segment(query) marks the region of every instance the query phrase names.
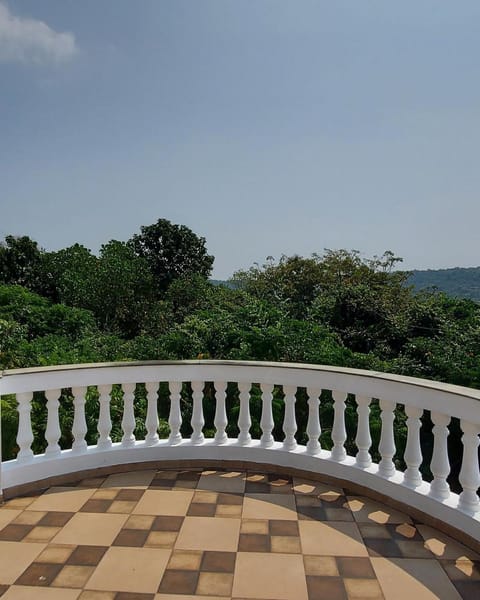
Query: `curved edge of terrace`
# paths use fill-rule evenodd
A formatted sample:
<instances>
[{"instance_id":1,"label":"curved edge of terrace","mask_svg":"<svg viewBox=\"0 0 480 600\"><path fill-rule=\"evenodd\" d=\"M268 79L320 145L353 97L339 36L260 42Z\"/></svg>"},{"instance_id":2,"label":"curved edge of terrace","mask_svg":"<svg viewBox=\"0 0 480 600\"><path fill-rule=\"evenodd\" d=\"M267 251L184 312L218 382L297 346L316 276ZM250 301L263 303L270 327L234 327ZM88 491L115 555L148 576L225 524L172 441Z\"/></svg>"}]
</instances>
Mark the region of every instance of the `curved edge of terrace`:
<instances>
[{"instance_id":1,"label":"curved edge of terrace","mask_svg":"<svg viewBox=\"0 0 480 600\"><path fill-rule=\"evenodd\" d=\"M480 391L431 381L383 373L315 365L201 360L197 361L93 364L5 371L0 380L0 395L16 394L19 417L17 441L19 449L16 459L1 463L0 489L7 498L33 487L82 476L92 471L105 473L124 468L144 468L148 464L161 464L164 468L220 466L270 468L337 483L418 515L426 521L476 548L480 548L480 504L477 492L480 484L478 452L480 428ZM448 426L452 419L458 419L462 433L463 454L459 477L462 493L453 493L446 482L451 470L448 453ZM34 455L31 449L33 437L30 415L33 392L44 392L48 413L45 435L46 449L44 454ZM59 399L64 388L71 390L74 408L71 449L60 450ZM96 445L86 446L85 397L90 386L96 386L99 395L98 440ZM330 390L333 403L332 450L324 450L320 445L321 423L319 413L322 390ZM113 444L111 439L110 396L113 385L121 386L123 395L122 440ZM404 472L396 470L393 459L396 454L394 427L398 406L404 412L407 430L407 443L402 457L407 467ZM239 409L237 438L228 438L225 431L228 423L225 403L227 382L237 385ZM348 395L355 398L357 416L355 444L358 450L354 457L346 453L345 401ZM158 390L160 382L169 383L169 439L158 438ZM146 438L135 440L135 388L140 382L146 386L147 411L145 419ZM205 381L213 384L215 403L215 437L205 439L203 403ZM298 444L295 406L298 389L304 390L308 407L307 445ZM381 427L378 463L373 462L371 455L370 408L373 401L379 404ZM190 383L192 410L190 422L192 435L184 439L179 431L182 423L181 391L185 383ZM261 401L261 438L252 440L250 408L252 385L256 385ZM429 411L433 427L433 450L429 458L420 444L421 417ZM284 407L283 424L275 423L272 411L273 393L281 387ZM425 460L433 476L432 482L423 480L420 467ZM272 432L275 425L281 425L285 436L282 442L274 441Z\"/></svg>"}]
</instances>

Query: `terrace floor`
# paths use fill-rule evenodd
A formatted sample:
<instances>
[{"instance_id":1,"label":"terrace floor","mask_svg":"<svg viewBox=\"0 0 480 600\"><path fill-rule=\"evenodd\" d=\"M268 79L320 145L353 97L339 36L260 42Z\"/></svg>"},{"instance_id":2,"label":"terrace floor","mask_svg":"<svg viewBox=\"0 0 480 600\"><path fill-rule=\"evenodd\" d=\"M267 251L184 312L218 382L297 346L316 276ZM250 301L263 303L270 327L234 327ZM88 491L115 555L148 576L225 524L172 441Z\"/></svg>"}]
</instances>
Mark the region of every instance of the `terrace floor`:
<instances>
[{"instance_id":1,"label":"terrace floor","mask_svg":"<svg viewBox=\"0 0 480 600\"><path fill-rule=\"evenodd\" d=\"M0 509L0 595L3 600L227 600L259 599L270 600L344 600L424 598L456 599L480 597L480 557L441 533L368 498L344 494L344 490L306 480L258 473L207 471L148 471L122 473L83 481L68 487L53 487L44 492L7 501Z\"/></svg>"}]
</instances>

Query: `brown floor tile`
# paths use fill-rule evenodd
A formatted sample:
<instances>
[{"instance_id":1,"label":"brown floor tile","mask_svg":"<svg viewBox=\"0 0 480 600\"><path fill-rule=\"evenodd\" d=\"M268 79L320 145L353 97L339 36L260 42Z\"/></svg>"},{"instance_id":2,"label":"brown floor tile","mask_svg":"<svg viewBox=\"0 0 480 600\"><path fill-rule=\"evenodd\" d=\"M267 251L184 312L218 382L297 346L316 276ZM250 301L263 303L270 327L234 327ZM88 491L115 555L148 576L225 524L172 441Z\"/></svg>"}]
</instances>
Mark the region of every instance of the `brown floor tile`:
<instances>
[{"instance_id":1,"label":"brown floor tile","mask_svg":"<svg viewBox=\"0 0 480 600\"><path fill-rule=\"evenodd\" d=\"M146 471L131 471L113 474L107 477L105 481L102 485L103 488L129 488L144 489L148 487L153 479L155 472L150 470Z\"/></svg>"},{"instance_id":2,"label":"brown floor tile","mask_svg":"<svg viewBox=\"0 0 480 600\"><path fill-rule=\"evenodd\" d=\"M206 551L203 555L200 570L203 571L214 572L233 573L235 568L236 554L235 552L226 552Z\"/></svg>"},{"instance_id":3,"label":"brown floor tile","mask_svg":"<svg viewBox=\"0 0 480 600\"><path fill-rule=\"evenodd\" d=\"M184 517L170 516L159 516L155 517L151 528L152 531L179 531L184 521Z\"/></svg>"},{"instance_id":4,"label":"brown floor tile","mask_svg":"<svg viewBox=\"0 0 480 600\"><path fill-rule=\"evenodd\" d=\"M467 560L447 561L442 560L441 564L449 577L453 581L457 580L466 581L476 581L480 584L480 562Z\"/></svg>"},{"instance_id":5,"label":"brown floor tile","mask_svg":"<svg viewBox=\"0 0 480 600\"><path fill-rule=\"evenodd\" d=\"M114 500L118 494L119 490L114 488L110 489L111 488L101 488L97 490L96 490L92 496L91 495L91 499L108 500Z\"/></svg>"},{"instance_id":6,"label":"brown floor tile","mask_svg":"<svg viewBox=\"0 0 480 600\"><path fill-rule=\"evenodd\" d=\"M264 494L269 494L271 490L271 486L266 482L255 482L247 481L245 485L245 493Z\"/></svg>"},{"instance_id":7,"label":"brown floor tile","mask_svg":"<svg viewBox=\"0 0 480 600\"><path fill-rule=\"evenodd\" d=\"M239 505L239 506L243 505L243 495L239 494L223 493L218 493L218 497L217 502L218 504L233 505Z\"/></svg>"},{"instance_id":8,"label":"brown floor tile","mask_svg":"<svg viewBox=\"0 0 480 600\"><path fill-rule=\"evenodd\" d=\"M347 594L349 600L383 600L384 598L382 591L378 582L376 579L360 579L362 578L349 579L345 578L343 581Z\"/></svg>"},{"instance_id":9,"label":"brown floor tile","mask_svg":"<svg viewBox=\"0 0 480 600\"><path fill-rule=\"evenodd\" d=\"M212 504L200 503L197 504L191 503L187 512L187 516L211 517L215 516L216 510L216 505Z\"/></svg>"},{"instance_id":10,"label":"brown floor tile","mask_svg":"<svg viewBox=\"0 0 480 600\"><path fill-rule=\"evenodd\" d=\"M457 542L448 536L443 534L440 532L424 525L418 525L417 528L425 542L426 546L437 558L451 560L464 560L468 559L474 561L480 559L480 556L468 548Z\"/></svg>"},{"instance_id":11,"label":"brown floor tile","mask_svg":"<svg viewBox=\"0 0 480 600\"><path fill-rule=\"evenodd\" d=\"M339 577L339 571L335 557L329 556L321 556L305 555L303 556L305 571L305 575ZM351 558L346 559L351 561Z\"/></svg>"},{"instance_id":12,"label":"brown floor tile","mask_svg":"<svg viewBox=\"0 0 480 600\"><path fill-rule=\"evenodd\" d=\"M346 591L342 579L334 577L308 576L306 578L307 582L308 596L309 600L318 600L324 598L330 600L347 600Z\"/></svg>"},{"instance_id":13,"label":"brown floor tile","mask_svg":"<svg viewBox=\"0 0 480 600\"><path fill-rule=\"evenodd\" d=\"M453 583L457 591L461 596L462 600L477 600L480 596L480 586L479 582L471 581L454 581Z\"/></svg>"},{"instance_id":14,"label":"brown floor tile","mask_svg":"<svg viewBox=\"0 0 480 600\"><path fill-rule=\"evenodd\" d=\"M369 558L357 557L337 557L336 561L340 575L345 578L375 578L375 574Z\"/></svg>"},{"instance_id":15,"label":"brown floor tile","mask_svg":"<svg viewBox=\"0 0 480 600\"><path fill-rule=\"evenodd\" d=\"M199 576L197 587L197 594L202 595L202 594L212 596L229 596L232 590L233 578L233 574L214 572L201 572Z\"/></svg>"},{"instance_id":16,"label":"brown floor tile","mask_svg":"<svg viewBox=\"0 0 480 600\"><path fill-rule=\"evenodd\" d=\"M14 542L16 541L20 541L33 529L33 525L21 525L9 524L0 531L0 541L10 541Z\"/></svg>"},{"instance_id":17,"label":"brown floor tile","mask_svg":"<svg viewBox=\"0 0 480 600\"><path fill-rule=\"evenodd\" d=\"M393 523L411 523L411 519L405 514L395 510L383 504L362 496L347 496L348 506L352 512L355 521L367 523L372 522L380 524Z\"/></svg>"},{"instance_id":18,"label":"brown floor tile","mask_svg":"<svg viewBox=\"0 0 480 600\"><path fill-rule=\"evenodd\" d=\"M298 518L300 520L324 521L328 520L327 519L326 513L323 507L309 507L307 506L305 507L302 506L297 508Z\"/></svg>"},{"instance_id":19,"label":"brown floor tile","mask_svg":"<svg viewBox=\"0 0 480 600\"><path fill-rule=\"evenodd\" d=\"M184 551L174 550L171 555L170 559L167 566L167 570L176 570L181 571L186 570L199 571L201 565L203 553L200 551Z\"/></svg>"},{"instance_id":20,"label":"brown floor tile","mask_svg":"<svg viewBox=\"0 0 480 600\"><path fill-rule=\"evenodd\" d=\"M65 564L83 566L94 566L98 565L101 559L102 559L108 548L104 546L91 546L86 545L82 546L78 546L72 553Z\"/></svg>"},{"instance_id":21,"label":"brown floor tile","mask_svg":"<svg viewBox=\"0 0 480 600\"><path fill-rule=\"evenodd\" d=\"M80 487L88 487L97 488L101 486L104 482L106 479L106 477L98 477L94 478L90 478L84 479L79 482L77 486Z\"/></svg>"},{"instance_id":22,"label":"brown floor tile","mask_svg":"<svg viewBox=\"0 0 480 600\"><path fill-rule=\"evenodd\" d=\"M149 485L148 489L154 489L152 490L161 489L173 489L174 485L174 481L165 479L157 479L155 478Z\"/></svg>"},{"instance_id":23,"label":"brown floor tile","mask_svg":"<svg viewBox=\"0 0 480 600\"><path fill-rule=\"evenodd\" d=\"M201 471L177 471L176 481L198 481L201 475Z\"/></svg>"},{"instance_id":24,"label":"brown floor tile","mask_svg":"<svg viewBox=\"0 0 480 600\"><path fill-rule=\"evenodd\" d=\"M214 492L202 490L197 490L194 494L192 499L192 503L199 503L216 504L220 495L218 492Z\"/></svg>"},{"instance_id":25,"label":"brown floor tile","mask_svg":"<svg viewBox=\"0 0 480 600\"><path fill-rule=\"evenodd\" d=\"M8 590L9 586L7 585L0 585L0 597Z\"/></svg>"},{"instance_id":26,"label":"brown floor tile","mask_svg":"<svg viewBox=\"0 0 480 600\"><path fill-rule=\"evenodd\" d=\"M56 511L54 512L47 512L43 518L37 524L41 526L58 527L62 527L67 524L72 517L75 513L71 512L64 512Z\"/></svg>"},{"instance_id":27,"label":"brown floor tile","mask_svg":"<svg viewBox=\"0 0 480 600\"><path fill-rule=\"evenodd\" d=\"M92 566L87 566L65 565L51 584L54 587L79 588L83 588L96 568Z\"/></svg>"},{"instance_id":28,"label":"brown floor tile","mask_svg":"<svg viewBox=\"0 0 480 600\"><path fill-rule=\"evenodd\" d=\"M132 489L121 489L116 496L114 500L121 501L136 501L140 500L144 493L144 490Z\"/></svg>"},{"instance_id":29,"label":"brown floor tile","mask_svg":"<svg viewBox=\"0 0 480 600\"><path fill-rule=\"evenodd\" d=\"M120 592L115 595L115 600L154 600L156 594L129 593L131 592Z\"/></svg>"},{"instance_id":30,"label":"brown floor tile","mask_svg":"<svg viewBox=\"0 0 480 600\"><path fill-rule=\"evenodd\" d=\"M80 512L104 513L106 512L112 503L112 500L90 499L81 507Z\"/></svg>"},{"instance_id":31,"label":"brown floor tile","mask_svg":"<svg viewBox=\"0 0 480 600\"><path fill-rule=\"evenodd\" d=\"M243 493L245 486L245 473L238 472L204 471L201 475L197 485L197 489L200 489L213 491L231 493Z\"/></svg>"},{"instance_id":32,"label":"brown floor tile","mask_svg":"<svg viewBox=\"0 0 480 600\"><path fill-rule=\"evenodd\" d=\"M330 521L337 521L350 522L354 521L353 515L350 510L342 508L331 508L327 506L324 509L325 516L325 520Z\"/></svg>"},{"instance_id":33,"label":"brown floor tile","mask_svg":"<svg viewBox=\"0 0 480 600\"><path fill-rule=\"evenodd\" d=\"M16 585L37 586L50 586L51 584L62 568L62 565L58 564L40 563L33 562L15 582Z\"/></svg>"},{"instance_id":34,"label":"brown floor tile","mask_svg":"<svg viewBox=\"0 0 480 600\"><path fill-rule=\"evenodd\" d=\"M398 545L394 540L388 539L364 538L364 543L369 555L379 557L377 556L392 557L401 558L403 555Z\"/></svg>"},{"instance_id":35,"label":"brown floor tile","mask_svg":"<svg viewBox=\"0 0 480 600\"><path fill-rule=\"evenodd\" d=\"M298 523L294 521L276 520L269 520L269 531L270 535L275 536L299 536L299 532Z\"/></svg>"},{"instance_id":36,"label":"brown floor tile","mask_svg":"<svg viewBox=\"0 0 480 600\"><path fill-rule=\"evenodd\" d=\"M112 546L143 547L147 539L149 532L145 530L123 529L125 530L120 531L115 539L112 544Z\"/></svg>"},{"instance_id":37,"label":"brown floor tile","mask_svg":"<svg viewBox=\"0 0 480 600\"><path fill-rule=\"evenodd\" d=\"M197 586L199 575L198 571L184 570L166 570L161 581L158 591L160 593L191 594L195 594Z\"/></svg>"},{"instance_id":38,"label":"brown floor tile","mask_svg":"<svg viewBox=\"0 0 480 600\"><path fill-rule=\"evenodd\" d=\"M238 552L270 552L270 537L266 535L250 534L240 534L238 548Z\"/></svg>"}]
</instances>

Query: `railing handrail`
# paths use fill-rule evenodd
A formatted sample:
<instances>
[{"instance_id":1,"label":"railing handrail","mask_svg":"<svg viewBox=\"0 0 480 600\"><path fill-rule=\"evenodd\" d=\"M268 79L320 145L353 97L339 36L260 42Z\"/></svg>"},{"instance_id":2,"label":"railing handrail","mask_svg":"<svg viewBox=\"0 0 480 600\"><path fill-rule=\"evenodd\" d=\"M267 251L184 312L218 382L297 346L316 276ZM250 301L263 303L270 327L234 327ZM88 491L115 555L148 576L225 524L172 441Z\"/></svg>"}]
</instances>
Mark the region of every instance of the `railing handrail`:
<instances>
[{"instance_id":1,"label":"railing handrail","mask_svg":"<svg viewBox=\"0 0 480 600\"><path fill-rule=\"evenodd\" d=\"M258 383L274 382L279 385L295 385L302 387L320 385L325 389L335 389L342 392L368 396L372 398L385 398L400 404L436 411L480 425L480 390L436 381L382 372L313 364L218 360L188 360L184 361L154 361L91 363L7 370L3 371L0 381L0 394L31 392L85 385L99 385L107 383L118 383L177 380L190 382L197 371L199 380L210 381L217 380ZM411 396L413 389L417 393ZM162 379L168 372L169 376Z\"/></svg>"}]
</instances>

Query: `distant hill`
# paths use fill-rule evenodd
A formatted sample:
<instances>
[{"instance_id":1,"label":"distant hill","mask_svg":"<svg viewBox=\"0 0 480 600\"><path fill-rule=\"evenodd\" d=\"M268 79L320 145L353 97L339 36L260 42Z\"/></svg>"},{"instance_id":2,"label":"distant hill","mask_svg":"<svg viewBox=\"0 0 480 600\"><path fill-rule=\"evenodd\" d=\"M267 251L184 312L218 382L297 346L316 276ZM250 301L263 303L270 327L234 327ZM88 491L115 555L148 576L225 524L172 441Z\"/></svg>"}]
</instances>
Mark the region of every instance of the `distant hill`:
<instances>
[{"instance_id":1,"label":"distant hill","mask_svg":"<svg viewBox=\"0 0 480 600\"><path fill-rule=\"evenodd\" d=\"M408 282L413 285L417 290L434 287L450 295L480 301L480 267L463 268L457 267L455 268L432 270L414 270Z\"/></svg>"}]
</instances>

